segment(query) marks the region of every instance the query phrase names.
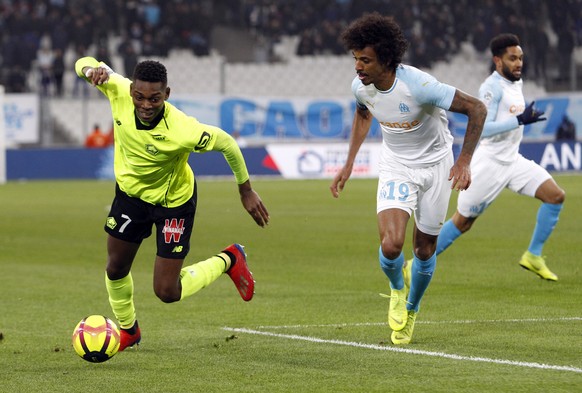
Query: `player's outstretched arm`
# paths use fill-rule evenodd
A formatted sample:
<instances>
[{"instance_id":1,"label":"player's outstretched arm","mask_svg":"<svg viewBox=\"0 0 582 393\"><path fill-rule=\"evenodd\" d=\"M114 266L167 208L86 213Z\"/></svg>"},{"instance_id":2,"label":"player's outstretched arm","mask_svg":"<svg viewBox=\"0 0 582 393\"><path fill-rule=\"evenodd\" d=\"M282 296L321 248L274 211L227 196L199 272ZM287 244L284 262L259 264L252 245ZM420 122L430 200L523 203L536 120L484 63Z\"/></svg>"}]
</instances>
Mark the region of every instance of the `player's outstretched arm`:
<instances>
[{"instance_id":1,"label":"player's outstretched arm","mask_svg":"<svg viewBox=\"0 0 582 393\"><path fill-rule=\"evenodd\" d=\"M471 183L470 163L475 149L479 141L487 113L486 105L478 99L457 89L453 101L449 110L458 113L462 113L468 116L468 123L460 154L450 171L449 180L452 180L452 188L458 191L467 189Z\"/></svg>"},{"instance_id":2,"label":"player's outstretched arm","mask_svg":"<svg viewBox=\"0 0 582 393\"><path fill-rule=\"evenodd\" d=\"M239 185L239 191L242 203L244 207L251 216L259 226L263 227L267 225L269 221L270 217L268 212L259 195L252 189L251 184L249 179L243 183Z\"/></svg>"},{"instance_id":3,"label":"player's outstretched arm","mask_svg":"<svg viewBox=\"0 0 582 393\"><path fill-rule=\"evenodd\" d=\"M89 67L84 67L83 72L87 78L91 83L94 86L100 85L107 82L109 79L109 74L104 67L97 67L93 68Z\"/></svg>"},{"instance_id":4,"label":"player's outstretched arm","mask_svg":"<svg viewBox=\"0 0 582 393\"><path fill-rule=\"evenodd\" d=\"M534 105L536 101L532 101L529 105L527 105L523 113L516 116L519 124L522 125L526 125L531 124L537 122L546 120L546 118L541 116L544 116L544 111L537 110Z\"/></svg>"},{"instance_id":5,"label":"player's outstretched arm","mask_svg":"<svg viewBox=\"0 0 582 393\"><path fill-rule=\"evenodd\" d=\"M214 142L205 148L222 152L236 179L238 186L242 204L247 211L259 226L263 227L269 223L269 214L259 195L252 188L249 175L244 158L240 149L233 137L220 128L213 126L205 125L205 129L208 131L212 130L215 136Z\"/></svg>"},{"instance_id":6,"label":"player's outstretched arm","mask_svg":"<svg viewBox=\"0 0 582 393\"><path fill-rule=\"evenodd\" d=\"M369 131L372 120L372 115L365 109L357 108L354 118L351 131L350 138L348 156L344 165L335 176L330 186L330 190L333 197L338 198L341 191L343 191L345 184L351 175L356 156Z\"/></svg>"},{"instance_id":7,"label":"player's outstretched arm","mask_svg":"<svg viewBox=\"0 0 582 393\"><path fill-rule=\"evenodd\" d=\"M108 66L104 66L104 63L100 63L99 61L94 58L90 57L84 57L77 60L75 64L75 68L76 72L79 77L83 78L89 82L94 86L100 85L107 82L112 71Z\"/></svg>"}]
</instances>

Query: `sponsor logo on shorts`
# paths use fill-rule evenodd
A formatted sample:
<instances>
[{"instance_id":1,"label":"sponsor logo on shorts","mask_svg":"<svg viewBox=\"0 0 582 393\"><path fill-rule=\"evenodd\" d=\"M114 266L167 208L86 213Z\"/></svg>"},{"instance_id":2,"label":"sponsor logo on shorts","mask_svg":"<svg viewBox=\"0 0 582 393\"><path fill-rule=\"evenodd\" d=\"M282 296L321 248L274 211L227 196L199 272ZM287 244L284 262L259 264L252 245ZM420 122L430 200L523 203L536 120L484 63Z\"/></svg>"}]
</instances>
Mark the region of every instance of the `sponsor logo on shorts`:
<instances>
[{"instance_id":1,"label":"sponsor logo on shorts","mask_svg":"<svg viewBox=\"0 0 582 393\"><path fill-rule=\"evenodd\" d=\"M179 220L174 218L172 219L166 219L164 227L162 231L165 236L165 243L169 244L169 243L173 242L178 243L180 240L181 236L184 232L184 219Z\"/></svg>"}]
</instances>

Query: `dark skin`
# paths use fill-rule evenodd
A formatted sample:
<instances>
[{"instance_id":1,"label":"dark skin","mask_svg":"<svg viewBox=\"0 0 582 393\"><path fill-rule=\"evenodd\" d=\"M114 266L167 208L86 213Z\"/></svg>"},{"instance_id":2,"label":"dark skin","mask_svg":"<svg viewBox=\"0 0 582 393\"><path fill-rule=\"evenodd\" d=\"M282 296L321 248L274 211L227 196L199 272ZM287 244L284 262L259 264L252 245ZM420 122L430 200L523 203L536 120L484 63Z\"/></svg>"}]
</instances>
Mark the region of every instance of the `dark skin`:
<instances>
[{"instance_id":1,"label":"dark skin","mask_svg":"<svg viewBox=\"0 0 582 393\"><path fill-rule=\"evenodd\" d=\"M170 95L170 88L159 82L149 82L137 80L131 84L130 91L136 114L142 122L147 123L156 118L159 113L164 110L164 104ZM171 259L155 256L153 284L155 294L164 302L168 303L180 300L182 290L180 280L180 272L183 266L184 259ZM108 235L107 242L107 250L108 254L106 272L109 279L116 280L126 277L129 273L140 245L120 240ZM245 209L259 226L264 227L269 223L269 214L260 197L252 188L249 179L238 186L242 204ZM94 86L106 83L109 78L105 68L91 68L88 78ZM82 72L86 75L90 67L85 67Z\"/></svg>"},{"instance_id":2,"label":"dark skin","mask_svg":"<svg viewBox=\"0 0 582 393\"><path fill-rule=\"evenodd\" d=\"M493 59L497 72L509 81L514 82L521 79L523 63L523 52L520 46L507 47L505 52L500 56L494 56ZM564 190L560 188L554 180L550 178L541 184L535 192L535 197L544 203L555 204L560 204L564 202L565 198L565 194ZM471 228L478 217L465 217L457 211L453 214L452 221L462 234L464 233L471 229Z\"/></svg>"},{"instance_id":3,"label":"dark skin","mask_svg":"<svg viewBox=\"0 0 582 393\"><path fill-rule=\"evenodd\" d=\"M479 140L486 115L486 106L479 100L457 89L449 111L466 114L468 118L468 125L461 152L450 171L449 178L452 182L452 188L458 191L467 189L471 184L470 163L472 155ZM392 259L396 259L402 251L405 239L406 229L410 216L406 211L399 209L388 209L381 211L378 215L378 227L382 251L385 257ZM369 46L359 50L354 50L355 70L364 85L374 84L378 90L387 91L393 86L396 78L396 72L386 64L380 63L373 48ZM350 138L348 157L344 166L335 176L329 188L332 194L336 199L344 188L351 174L356 156L369 131L372 120L372 116L369 111L357 108L354 118ZM427 260L435 253L437 236L424 233L415 226L413 234L413 242L414 252L421 260Z\"/></svg>"}]
</instances>

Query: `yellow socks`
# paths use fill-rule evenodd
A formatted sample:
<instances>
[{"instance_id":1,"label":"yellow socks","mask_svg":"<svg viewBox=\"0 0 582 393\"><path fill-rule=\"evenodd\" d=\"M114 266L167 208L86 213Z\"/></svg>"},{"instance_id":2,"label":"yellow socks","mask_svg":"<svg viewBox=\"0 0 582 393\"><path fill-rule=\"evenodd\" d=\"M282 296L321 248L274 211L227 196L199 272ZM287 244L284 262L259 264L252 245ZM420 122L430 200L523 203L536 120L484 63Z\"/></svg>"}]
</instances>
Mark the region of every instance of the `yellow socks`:
<instances>
[{"instance_id":1,"label":"yellow socks","mask_svg":"<svg viewBox=\"0 0 582 393\"><path fill-rule=\"evenodd\" d=\"M209 285L217 279L230 267L231 261L229 256L223 252L208 259L183 268L180 274L180 278L182 289L181 300L195 293ZM117 280L110 280L105 273L105 281L111 307L115 316L119 322L121 328L127 329L132 327L136 320L136 314L133 299L133 293L134 289L132 276L131 273L124 278Z\"/></svg>"},{"instance_id":2,"label":"yellow socks","mask_svg":"<svg viewBox=\"0 0 582 393\"><path fill-rule=\"evenodd\" d=\"M105 273L106 288L109 295L109 301L114 314L120 324L120 328L129 328L133 326L136 319L136 315L133 300L133 282L131 273L124 278L117 280L110 280Z\"/></svg>"},{"instance_id":3,"label":"yellow socks","mask_svg":"<svg viewBox=\"0 0 582 393\"><path fill-rule=\"evenodd\" d=\"M182 289L181 300L197 292L210 284L220 277L230 266L231 261L227 254L223 253L219 254L208 259L183 268L181 271L180 278Z\"/></svg>"}]
</instances>

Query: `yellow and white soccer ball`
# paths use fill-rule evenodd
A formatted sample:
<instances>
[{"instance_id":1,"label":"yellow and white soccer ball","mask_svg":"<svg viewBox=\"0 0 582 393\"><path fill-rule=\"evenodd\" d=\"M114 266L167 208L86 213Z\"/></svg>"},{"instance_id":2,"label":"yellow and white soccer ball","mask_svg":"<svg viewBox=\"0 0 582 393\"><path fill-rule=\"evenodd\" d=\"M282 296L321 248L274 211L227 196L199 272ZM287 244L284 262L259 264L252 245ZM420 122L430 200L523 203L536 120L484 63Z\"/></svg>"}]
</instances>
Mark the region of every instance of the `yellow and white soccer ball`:
<instances>
[{"instance_id":1,"label":"yellow and white soccer ball","mask_svg":"<svg viewBox=\"0 0 582 393\"><path fill-rule=\"evenodd\" d=\"M119 329L115 323L110 319L104 316L98 315L91 315L82 319L77 325L74 330L72 338L72 344L77 354L84 359L90 362L99 363L107 361L117 353L120 343L120 334Z\"/></svg>"}]
</instances>

